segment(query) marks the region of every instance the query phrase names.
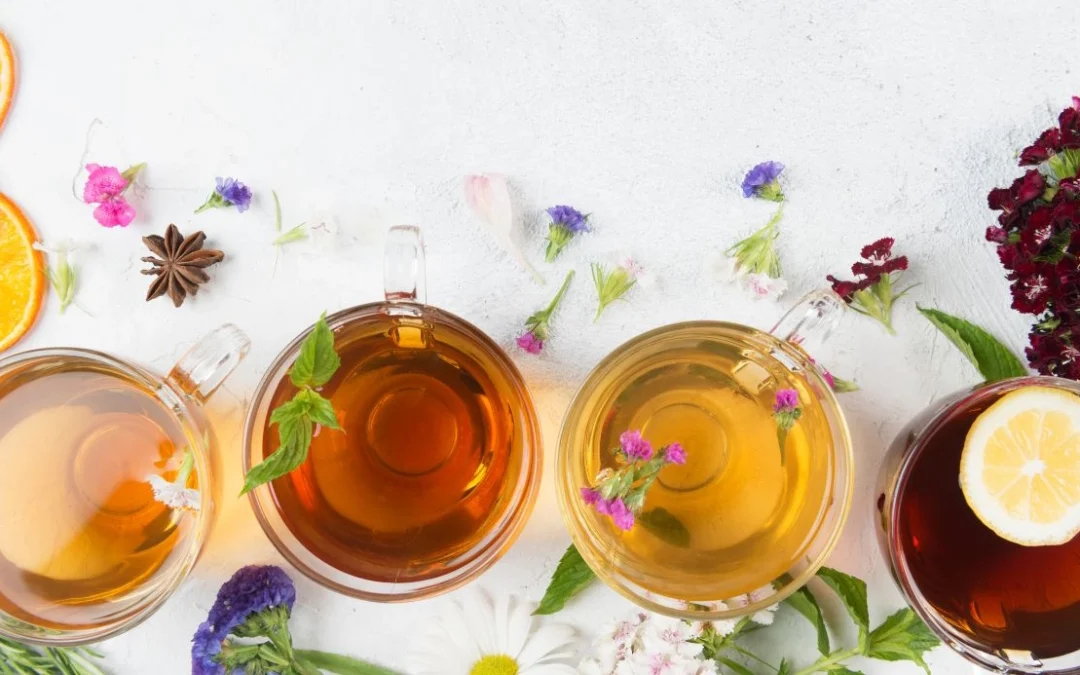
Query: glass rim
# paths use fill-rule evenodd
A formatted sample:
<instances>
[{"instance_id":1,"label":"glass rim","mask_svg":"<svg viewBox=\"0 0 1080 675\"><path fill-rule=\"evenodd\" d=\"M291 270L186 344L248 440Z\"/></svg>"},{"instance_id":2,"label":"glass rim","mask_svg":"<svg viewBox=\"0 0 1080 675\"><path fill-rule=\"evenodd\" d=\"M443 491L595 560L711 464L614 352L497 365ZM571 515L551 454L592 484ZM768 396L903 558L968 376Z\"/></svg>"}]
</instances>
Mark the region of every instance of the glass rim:
<instances>
[{"instance_id":1,"label":"glass rim","mask_svg":"<svg viewBox=\"0 0 1080 675\"><path fill-rule=\"evenodd\" d=\"M757 328L733 322L706 320L695 320L664 325L636 336L616 347L593 368L570 401L559 432L555 461L557 501L572 542L592 570L606 586L642 608L668 616L693 621L733 619L751 615L781 602L805 585L823 565L838 543L852 505L854 494L854 452L847 421L833 391L813 361L801 348ZM569 476L571 451L567 447L572 428L580 423L584 398L595 389L602 377L618 364L635 361L638 350L662 338L691 330L704 330L738 336L740 340L756 339L771 352L780 352L800 369L816 386L821 401L835 415L838 423L830 429L833 439L833 454L845 475L845 481L832 485L833 498L823 512L839 513L832 528L821 527L810 541L823 536L829 530L822 549L805 570L794 576L766 598L722 610L709 609L706 604L730 599L691 601L659 595L623 578L601 563L605 558L596 538L581 524L582 503Z\"/></svg>"},{"instance_id":2,"label":"glass rim","mask_svg":"<svg viewBox=\"0 0 1080 675\"><path fill-rule=\"evenodd\" d=\"M204 547L213 521L214 504L212 499L206 499L198 512L196 526L188 546L167 581L146 597L146 601L135 605L120 618L96 628L47 628L34 625L0 610L0 636L43 647L75 647L100 642L117 636L134 628L150 618L170 598L189 575ZM135 364L101 351L72 347L48 347L28 350L0 358L0 376L15 366L36 359L62 359L81 358L105 365L152 391L168 393L170 399L160 401L183 429L189 440L196 444L196 473L201 477L212 478L210 449L192 422L197 416L184 393L178 390L169 380ZM11 624L32 626L33 630L23 631L13 630ZM209 495L211 487L208 483L205 489Z\"/></svg>"},{"instance_id":3,"label":"glass rim","mask_svg":"<svg viewBox=\"0 0 1080 675\"><path fill-rule=\"evenodd\" d=\"M891 481L893 494L886 517L889 562L897 584L907 604L935 634L961 656L977 666L998 671L1004 669L1019 673L1043 673L1057 675L1080 675L1080 663L1061 669L1048 669L1043 666L1025 665L1004 659L975 643L969 635L957 630L935 610L922 593L914 579L906 557L900 553L902 545L898 526L903 492L915 463L925 450L928 439L960 408L998 393L1022 387L1039 385L1068 390L1080 395L1080 383L1063 378L1039 375L1030 375L989 382L984 382L962 390L960 396L942 407L914 432L914 440L895 470L895 476Z\"/></svg>"},{"instance_id":4,"label":"glass rim","mask_svg":"<svg viewBox=\"0 0 1080 675\"><path fill-rule=\"evenodd\" d=\"M516 541L527 523L537 497L542 477L542 439L534 404L525 380L509 356L485 333L467 320L440 308L422 303L406 301L377 301L343 309L325 318L331 328L381 318L433 316L457 329L470 340L487 351L499 365L508 382L513 385L521 400L521 417L528 422L523 431L523 460L518 482L501 521L494 524L488 534L469 549L458 556L459 563L449 572L407 582L377 581L344 572L325 562L299 542L281 516L270 485L262 485L248 493L248 499L260 527L278 552L303 575L322 586L347 596L375 602L394 603L423 599L451 591L471 581L495 564ZM265 371L251 398L244 424L242 458L242 470L245 475L261 456L262 449L252 447L256 434L256 425L269 414L268 406L273 389L282 379L298 353L301 344L311 330L309 325L282 349ZM303 560L302 554L310 555L312 562ZM322 571L313 568L313 564L322 567Z\"/></svg>"}]
</instances>

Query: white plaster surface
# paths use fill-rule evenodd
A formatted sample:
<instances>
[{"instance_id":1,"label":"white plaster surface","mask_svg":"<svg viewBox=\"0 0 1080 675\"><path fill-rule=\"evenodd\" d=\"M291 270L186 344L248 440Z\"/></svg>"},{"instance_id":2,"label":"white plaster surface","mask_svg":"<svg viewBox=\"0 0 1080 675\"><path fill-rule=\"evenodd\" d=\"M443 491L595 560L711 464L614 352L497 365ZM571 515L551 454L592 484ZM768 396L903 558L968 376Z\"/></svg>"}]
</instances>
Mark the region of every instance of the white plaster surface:
<instances>
[{"instance_id":1,"label":"white plaster surface","mask_svg":"<svg viewBox=\"0 0 1080 675\"><path fill-rule=\"evenodd\" d=\"M623 341L651 327L694 318L726 319L768 328L794 298L850 265L862 245L882 235L894 235L920 286L895 309L896 338L871 321L850 315L825 357L839 375L857 380L863 391L843 397L857 448L857 483L853 513L831 565L868 578L874 622L903 605L878 553L872 527L874 484L883 447L911 416L935 399L976 380L978 374L915 310L916 301L973 318L1020 351L1029 323L1008 308L1007 284L982 231L991 220L984 193L1018 174L1012 158L1080 89L1076 70L1080 4L1071 1L955 0L865 0L390 1L194 0L189 2L0 0L0 24L19 52L21 83L12 114L0 135L0 189L23 206L46 240L71 236L95 247L78 255L81 305L60 316L51 298L36 329L17 349L67 345L106 350L165 370L197 337L228 320L254 337L253 352L211 406L225 450L224 495L240 490L239 427L244 401L277 351L323 308L333 310L380 297L381 243L388 224L419 223L426 229L431 302L473 321L514 354L532 389L544 427L548 468L535 514L514 550L476 583L493 591L539 597L568 540L556 509L550 463L558 425L575 387L598 360ZM228 497L204 557L191 578L157 615L133 632L102 645L115 674L188 673L188 642L223 580L245 562L282 562L255 522L247 502ZM292 625L298 645L347 652L400 668L419 627L445 599L401 605L374 605L333 594L296 575L300 598ZM769 218L771 205L743 199L737 186L745 169L766 158L786 162L789 200L779 246L792 290L781 304L758 302L705 276L705 259ZM161 232L170 221L186 232L201 227L229 257L196 299L175 310L166 299L144 304L140 235ZM482 170L510 174L547 287L536 286L489 238L462 202L461 177ZM127 230L103 230L72 194L72 181L93 119L88 161L121 166L148 161L138 220ZM618 248L634 251L658 279L591 324L594 299L586 264ZM548 348L539 359L512 351L512 338L571 265L579 271ZM569 203L593 214L595 233L572 245L554 266L541 265L542 207ZM329 212L342 224L336 240L295 244L276 256L269 189L280 191L287 226ZM192 217L218 175L236 175L257 189L257 203L247 214L219 211ZM632 609L621 597L595 586L561 616L587 631ZM812 655L812 630L790 614L763 639L765 653ZM965 662L941 649L929 659L936 674L969 672ZM916 673L912 664L862 662L865 673ZM854 635L835 602L827 611L841 641Z\"/></svg>"}]
</instances>

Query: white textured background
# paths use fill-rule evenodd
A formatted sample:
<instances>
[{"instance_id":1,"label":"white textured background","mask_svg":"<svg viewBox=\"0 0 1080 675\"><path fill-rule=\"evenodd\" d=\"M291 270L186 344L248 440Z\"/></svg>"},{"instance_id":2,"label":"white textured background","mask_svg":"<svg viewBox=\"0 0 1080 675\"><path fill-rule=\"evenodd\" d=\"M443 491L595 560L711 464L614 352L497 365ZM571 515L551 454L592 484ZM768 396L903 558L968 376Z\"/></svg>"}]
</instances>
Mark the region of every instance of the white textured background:
<instances>
[{"instance_id":1,"label":"white textured background","mask_svg":"<svg viewBox=\"0 0 1080 675\"><path fill-rule=\"evenodd\" d=\"M742 199L737 186L746 168L766 158L786 162L789 196L780 248L792 290L786 303L851 265L862 243L893 234L921 286L895 310L895 339L871 321L849 316L827 360L839 375L856 379L863 391L843 397L857 444L858 474L854 511L832 565L869 579L874 622L902 605L876 549L871 523L874 483L883 447L908 418L934 399L977 379L975 371L915 312L915 301L973 318L1021 350L1028 323L1009 309L1006 282L982 231L991 220L984 193L1018 174L1011 158L1080 90L1076 70L1080 4L1067 0L882 0L715 0L311 2L276 0L153 2L0 0L0 23L19 53L21 84L11 117L0 135L0 189L23 206L46 240L68 235L96 246L80 255L80 305L61 317L50 300L36 330L17 349L58 345L98 348L166 369L188 344L223 321L234 321L254 337L254 351L212 405L226 453L225 495L239 489L239 426L242 403L276 352L322 308L333 310L380 297L382 232L392 223L421 223L428 238L430 301L476 323L508 348L522 321L555 290L534 285L488 238L461 201L460 184L464 173L497 170L512 175L539 262L543 207L564 202L594 214L595 233L573 245L545 275L556 282L570 265L580 272L542 358L514 354L536 397L549 450L570 395L592 365L616 345L647 329L681 319L721 318L768 328L784 306L756 302L704 275L704 258L768 219L771 205ZM134 632L103 645L117 674L188 673L188 641L222 581L243 563L280 561L244 502L229 498L198 570L162 611ZM386 607L339 597L298 577L300 599L293 624L297 643L401 665L418 626L443 600ZM139 275L142 235L161 232L170 221L186 232L201 227L228 258L202 293L177 311L166 299L143 304L147 279ZM535 515L515 549L477 583L498 592L519 592L538 599L566 542L548 471ZM109 165L149 162L137 222L127 230L102 230L70 192L89 127L98 118L87 159ZM659 280L591 324L594 299L586 263L619 248L635 251ZM342 223L337 240L292 245L275 263L269 189L279 189L288 225L330 212ZM237 175L258 191L254 210L189 215L211 189L214 175ZM631 610L626 602L599 586L588 591L563 615L586 630ZM789 616L789 626L771 630L776 657L795 640L809 657L813 631ZM931 660L936 673L967 672L968 665L941 650ZM910 664L861 663L869 673L915 673ZM846 624L837 606L829 607L835 625Z\"/></svg>"}]
</instances>

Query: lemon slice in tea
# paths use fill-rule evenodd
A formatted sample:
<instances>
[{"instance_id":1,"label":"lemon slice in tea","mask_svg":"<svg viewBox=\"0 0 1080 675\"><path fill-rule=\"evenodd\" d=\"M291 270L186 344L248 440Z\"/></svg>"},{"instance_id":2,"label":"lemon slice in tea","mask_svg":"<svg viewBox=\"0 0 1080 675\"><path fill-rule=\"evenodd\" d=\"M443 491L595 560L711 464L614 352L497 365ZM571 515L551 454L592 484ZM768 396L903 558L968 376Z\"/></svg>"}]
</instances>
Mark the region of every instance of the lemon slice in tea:
<instances>
[{"instance_id":1,"label":"lemon slice in tea","mask_svg":"<svg viewBox=\"0 0 1080 675\"><path fill-rule=\"evenodd\" d=\"M1002 538L1024 546L1061 545L1080 533L1080 397L1054 388L1031 386L1016 390L1004 396L979 415L967 434L960 466L960 482L966 501L980 520Z\"/></svg>"}]
</instances>

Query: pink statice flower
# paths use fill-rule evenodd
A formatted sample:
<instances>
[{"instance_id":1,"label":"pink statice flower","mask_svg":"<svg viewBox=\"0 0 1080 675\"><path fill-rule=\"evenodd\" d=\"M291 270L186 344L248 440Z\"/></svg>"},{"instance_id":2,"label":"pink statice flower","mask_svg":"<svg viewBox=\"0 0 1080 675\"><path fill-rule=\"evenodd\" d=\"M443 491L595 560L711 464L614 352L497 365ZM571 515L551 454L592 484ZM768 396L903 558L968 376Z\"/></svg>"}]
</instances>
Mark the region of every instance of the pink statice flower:
<instances>
[{"instance_id":1,"label":"pink statice flower","mask_svg":"<svg viewBox=\"0 0 1080 675\"><path fill-rule=\"evenodd\" d=\"M609 514L617 528L625 531L629 531L634 527L635 521L635 516L622 499L615 499L609 505Z\"/></svg>"},{"instance_id":2,"label":"pink statice flower","mask_svg":"<svg viewBox=\"0 0 1080 675\"><path fill-rule=\"evenodd\" d=\"M627 458L632 461L637 460L648 460L652 458L654 452L650 443L643 438L639 430L625 431L620 436L620 445Z\"/></svg>"},{"instance_id":3,"label":"pink statice flower","mask_svg":"<svg viewBox=\"0 0 1080 675\"><path fill-rule=\"evenodd\" d=\"M104 227L126 227L133 221L136 214L135 210L125 198L118 197L100 203L93 213L95 220Z\"/></svg>"},{"instance_id":4,"label":"pink statice flower","mask_svg":"<svg viewBox=\"0 0 1080 675\"><path fill-rule=\"evenodd\" d=\"M95 164L88 164L86 168L89 174L83 193L83 201L88 204L101 203L121 196L127 188L130 181L124 177L117 168Z\"/></svg>"},{"instance_id":5,"label":"pink statice flower","mask_svg":"<svg viewBox=\"0 0 1080 675\"><path fill-rule=\"evenodd\" d=\"M121 172L114 167L88 163L87 168L89 174L83 193L83 201L88 204L98 204L93 213L95 220L104 227L126 227L135 219L136 211L124 196L133 183L133 179L145 165L141 163Z\"/></svg>"},{"instance_id":6,"label":"pink statice flower","mask_svg":"<svg viewBox=\"0 0 1080 675\"><path fill-rule=\"evenodd\" d=\"M799 404L799 396L797 391L793 389L778 389L775 394L773 409L773 416L776 426L781 463L784 463L784 451L788 433L795 425L802 415L802 409Z\"/></svg>"},{"instance_id":7,"label":"pink statice flower","mask_svg":"<svg viewBox=\"0 0 1080 675\"><path fill-rule=\"evenodd\" d=\"M531 354L540 354L543 348L544 341L538 337L535 333L528 331L517 337L515 341L518 347L524 351Z\"/></svg>"},{"instance_id":8,"label":"pink statice flower","mask_svg":"<svg viewBox=\"0 0 1080 675\"><path fill-rule=\"evenodd\" d=\"M581 497L586 504L592 506L596 505L602 498L600 492L594 488L582 487L580 490Z\"/></svg>"},{"instance_id":9,"label":"pink statice flower","mask_svg":"<svg viewBox=\"0 0 1080 675\"><path fill-rule=\"evenodd\" d=\"M775 400L773 408L774 413L784 412L793 410L798 407L799 400L797 391L793 389L779 389L775 395Z\"/></svg>"},{"instance_id":10,"label":"pink statice flower","mask_svg":"<svg viewBox=\"0 0 1080 675\"><path fill-rule=\"evenodd\" d=\"M684 447L678 442L674 442L664 448L664 458L667 463L678 465L683 465L686 463L687 457Z\"/></svg>"}]
</instances>

